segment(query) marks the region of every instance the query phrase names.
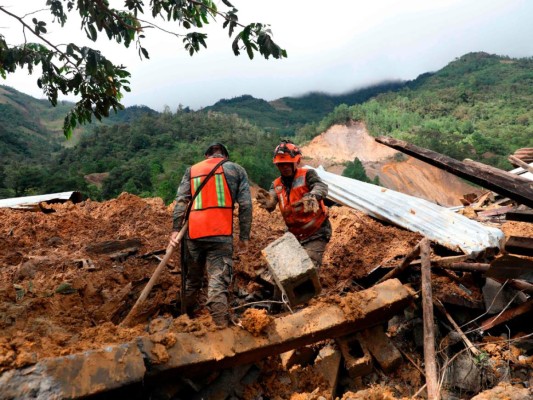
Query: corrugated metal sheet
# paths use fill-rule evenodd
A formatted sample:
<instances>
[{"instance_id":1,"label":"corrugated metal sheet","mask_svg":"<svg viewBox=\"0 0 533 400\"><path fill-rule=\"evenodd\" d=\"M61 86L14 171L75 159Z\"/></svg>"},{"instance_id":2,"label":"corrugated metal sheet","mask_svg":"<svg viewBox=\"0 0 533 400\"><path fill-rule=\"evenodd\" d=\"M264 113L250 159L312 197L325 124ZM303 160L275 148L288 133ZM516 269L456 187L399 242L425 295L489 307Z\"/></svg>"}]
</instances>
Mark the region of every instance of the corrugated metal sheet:
<instances>
[{"instance_id":1,"label":"corrugated metal sheet","mask_svg":"<svg viewBox=\"0 0 533 400\"><path fill-rule=\"evenodd\" d=\"M81 193L76 191L72 191L70 192L66 192L32 196L19 197L15 198L3 199L0 200L0 208L4 208L8 207L13 208L18 208L34 204L38 204L42 202L59 202L71 200L75 203L80 202L82 198Z\"/></svg>"},{"instance_id":2,"label":"corrugated metal sheet","mask_svg":"<svg viewBox=\"0 0 533 400\"><path fill-rule=\"evenodd\" d=\"M531 180L533 180L533 174L530 172L520 167L519 167L508 172L515 174L516 174L524 178ZM529 163L529 165L533 167L533 163Z\"/></svg>"},{"instance_id":3,"label":"corrugated metal sheet","mask_svg":"<svg viewBox=\"0 0 533 400\"><path fill-rule=\"evenodd\" d=\"M394 224L414 232L418 232L431 240L452 250L462 252L474 258L488 249L501 249L504 243L504 234L500 229L489 227L450 210L425 200L371 184L330 173L320 167L315 169L320 177L329 185L329 197L336 202L360 210L371 216Z\"/></svg>"}]
</instances>

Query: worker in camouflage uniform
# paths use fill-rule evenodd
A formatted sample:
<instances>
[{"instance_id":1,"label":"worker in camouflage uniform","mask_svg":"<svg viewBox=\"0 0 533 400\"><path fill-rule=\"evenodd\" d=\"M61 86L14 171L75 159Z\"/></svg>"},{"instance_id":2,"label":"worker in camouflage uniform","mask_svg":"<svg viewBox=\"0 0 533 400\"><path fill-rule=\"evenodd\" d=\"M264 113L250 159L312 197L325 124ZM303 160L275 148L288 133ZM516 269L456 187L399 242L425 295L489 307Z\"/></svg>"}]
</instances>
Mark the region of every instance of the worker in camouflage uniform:
<instances>
[{"instance_id":1,"label":"worker in camouflage uniform","mask_svg":"<svg viewBox=\"0 0 533 400\"><path fill-rule=\"evenodd\" d=\"M302 168L299 167L302 153L298 147L289 140L284 140L275 148L273 162L277 167L281 175L272 184L269 191L260 188L256 197L261 207L271 212L275 209L278 204L281 212L289 231L295 235L317 268L321 267L325 248L331 237L332 229L328 216L328 210L323 201L326 197L328 192L328 186L320 179L315 170Z\"/></svg>"},{"instance_id":2,"label":"worker in camouflage uniform","mask_svg":"<svg viewBox=\"0 0 533 400\"><path fill-rule=\"evenodd\" d=\"M239 234L239 245L241 251L247 247L250 236L252 217L252 205L249 185L246 171L239 165L228 160L230 154L222 143L213 143L205 152L205 159L186 170L178 189L173 216L173 230L170 241L175 246L178 234L188 215L189 227L184 241L188 255L185 296L181 297L186 304L187 311L190 316L198 302L198 295L203 285L204 269L207 273L207 299L206 304L216 324L223 327L227 326L230 320L228 302L229 286L232 280L233 258L233 214L234 204L238 202Z\"/></svg>"}]
</instances>

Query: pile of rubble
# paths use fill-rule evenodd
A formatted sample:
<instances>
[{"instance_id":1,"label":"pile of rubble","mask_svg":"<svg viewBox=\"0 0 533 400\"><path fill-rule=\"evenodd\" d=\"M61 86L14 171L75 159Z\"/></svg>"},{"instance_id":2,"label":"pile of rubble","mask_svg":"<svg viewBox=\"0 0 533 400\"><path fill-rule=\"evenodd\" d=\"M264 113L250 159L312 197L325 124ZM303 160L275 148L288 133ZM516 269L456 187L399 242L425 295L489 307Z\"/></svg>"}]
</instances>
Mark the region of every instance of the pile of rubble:
<instances>
[{"instance_id":1,"label":"pile of rubble","mask_svg":"<svg viewBox=\"0 0 533 400\"><path fill-rule=\"evenodd\" d=\"M121 325L161 259L169 239L172 206L166 207L160 199L143 199L125 193L112 201L46 204L32 211L0 207L0 398L55 398L260 399L377 399L434 398L458 399L531 398L533 381L533 332L528 320L532 316L533 224L525 220L528 210L516 210L521 221L501 218L490 221L491 229L501 230L505 238L500 249L464 253L446 241L397 226L389 214L387 223L351 207L334 204L329 209L334 233L317 277L315 270L302 268L299 273L313 283L293 285L289 278L282 288L291 295L284 302L274 301L276 263L284 261L271 255L272 243L285 240L285 226L278 212L269 214L254 203L253 237L247 252L235 254L234 281L231 294L234 325L219 330L204 309L193 319L179 313L180 263L178 253L173 256L130 328ZM491 197L479 206L480 198L467 200L478 215ZM298 252L298 246L285 241L286 251ZM421 215L413 205L407 214Z\"/></svg>"}]
</instances>

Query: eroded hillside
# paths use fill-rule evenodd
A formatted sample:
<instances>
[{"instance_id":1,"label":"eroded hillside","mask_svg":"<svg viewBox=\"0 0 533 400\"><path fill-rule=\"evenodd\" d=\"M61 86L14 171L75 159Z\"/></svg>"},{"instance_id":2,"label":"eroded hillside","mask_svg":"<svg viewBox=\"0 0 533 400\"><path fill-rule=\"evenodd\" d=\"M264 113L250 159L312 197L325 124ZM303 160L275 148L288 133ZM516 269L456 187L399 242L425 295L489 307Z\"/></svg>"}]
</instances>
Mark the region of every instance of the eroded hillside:
<instances>
[{"instance_id":1,"label":"eroded hillside","mask_svg":"<svg viewBox=\"0 0 533 400\"><path fill-rule=\"evenodd\" d=\"M354 122L348 125L336 125L331 127L327 131L316 137L307 145L302 148L304 156L303 162L315 167L321 165L328 171L341 174L345 167L343 163L352 162L357 157L362 163L368 176L371 180L378 176L381 186L417 197L425 199L444 206L455 206L461 204L459 200L465 193L478 193L479 189L451 174L428 164L405 155L375 141L368 131L364 122Z\"/></svg>"}]
</instances>

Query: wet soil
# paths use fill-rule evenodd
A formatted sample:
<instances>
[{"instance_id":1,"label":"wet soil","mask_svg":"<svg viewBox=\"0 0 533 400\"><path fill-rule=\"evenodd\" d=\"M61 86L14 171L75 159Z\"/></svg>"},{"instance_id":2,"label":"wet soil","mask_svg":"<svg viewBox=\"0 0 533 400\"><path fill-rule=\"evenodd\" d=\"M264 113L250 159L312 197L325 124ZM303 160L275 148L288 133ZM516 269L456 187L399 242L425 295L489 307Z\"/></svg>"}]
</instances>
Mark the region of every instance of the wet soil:
<instances>
[{"instance_id":1,"label":"wet soil","mask_svg":"<svg viewBox=\"0 0 533 400\"><path fill-rule=\"evenodd\" d=\"M77 204L69 203L47 206L56 212L46 213L0 209L0 372L33 364L44 358L71 354L131 340L144 335L161 345L161 362L165 361L167 347L173 344L171 335L161 333L160 321L171 320L171 332L189 332L199 335L218 329L205 309L198 310L195 319L178 315L177 304L180 285L179 251L175 253L151 292L136 324L130 328L117 326L131 308L160 261L152 253L159 250L159 258L167 245L171 228L172 205L167 207L160 199L144 199L125 193L116 199L104 202L87 201ZM344 207L332 206L329 211L334 233L326 251L320 277L323 290L320 296L312 300L313 304L336 302L339 306L354 308L354 304L344 304L340 294L362 290L358 280L380 265L396 265L411 251L421 238L419 234L380 222L360 212ZM232 297L236 298L262 291L259 275L268 268L261 254L261 250L285 233L285 225L278 211L271 213L259 208L254 200L252 238L246 252L235 253L234 278ZM257 394L271 398L329 398L326 384L313 368L304 366L288 371L283 370L276 356L261 362L261 379L246 388L246 398L257 398ZM345 394L343 398L392 398L391 391L408 399L423 383L423 377L411 363L405 362L401 369L387 376L388 387L379 386L380 377L375 374L373 380L350 388L370 390L363 393ZM269 325L271 316L265 311L240 308L233 313L241 322L241 327L258 336ZM91 247L105 241L140 239L140 247L132 254L117 258L91 251ZM531 224L508 222L501 227L507 235L533 236ZM458 285L444 277L435 277L436 291L448 293ZM413 350L412 358L421 356Z\"/></svg>"},{"instance_id":2,"label":"wet soil","mask_svg":"<svg viewBox=\"0 0 533 400\"><path fill-rule=\"evenodd\" d=\"M117 326L129 311L159 263L158 258L142 256L167 247L171 225L172 206L165 206L160 199L144 199L125 193L116 199L105 202L86 201L78 204L69 203L51 206L56 212L46 213L0 209L0 344L0 371L31 364L42 358L70 354L130 340L146 333L146 324L149 319L175 312L180 285L179 254L175 253L153 289L140 316L139 324L131 328ZM352 280L365 274L379 264L408 253L421 237L417 234L380 223L361 213L344 207L331 207L331 217L334 233L326 253L320 274L324 297L341 289L352 290ZM239 290L252 293L258 289L257 274L268 267L261 256L261 250L285 232L285 226L278 211L269 214L254 204L253 236L246 253L235 253L235 292ZM141 246L135 254L119 259L112 259L109 254L95 254L90 247L103 242L139 238ZM194 320L184 318L174 327L180 331L195 330L198 324L214 329L208 313L202 309ZM255 316L256 321L247 328L258 335L266 322L262 316Z\"/></svg>"}]
</instances>

